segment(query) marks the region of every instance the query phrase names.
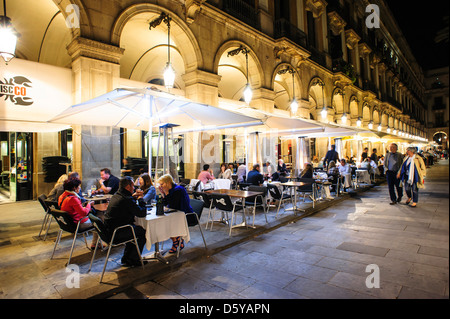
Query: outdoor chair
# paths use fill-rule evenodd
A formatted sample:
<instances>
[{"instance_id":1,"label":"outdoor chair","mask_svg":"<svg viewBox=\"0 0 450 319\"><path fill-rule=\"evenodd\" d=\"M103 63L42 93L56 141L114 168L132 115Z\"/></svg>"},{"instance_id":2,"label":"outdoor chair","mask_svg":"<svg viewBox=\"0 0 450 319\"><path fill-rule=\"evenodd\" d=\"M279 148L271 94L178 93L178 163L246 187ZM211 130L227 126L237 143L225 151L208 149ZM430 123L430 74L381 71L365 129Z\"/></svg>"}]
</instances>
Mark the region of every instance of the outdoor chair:
<instances>
[{"instance_id":1,"label":"outdoor chair","mask_svg":"<svg viewBox=\"0 0 450 319\"><path fill-rule=\"evenodd\" d=\"M242 182L238 184L239 191L240 190L248 190L248 187L252 185L253 184L249 183Z\"/></svg>"},{"instance_id":2,"label":"outdoor chair","mask_svg":"<svg viewBox=\"0 0 450 319\"><path fill-rule=\"evenodd\" d=\"M199 200L203 202L203 206L204 208L208 208L209 210L208 216L210 215L212 207L213 209L214 207L212 204L212 202L211 195L208 194L204 192L192 192L193 198ZM208 228L208 220L205 227L206 228Z\"/></svg>"},{"instance_id":3,"label":"outdoor chair","mask_svg":"<svg viewBox=\"0 0 450 319\"><path fill-rule=\"evenodd\" d=\"M238 176L237 174L233 174L232 177L232 189L237 189L238 181Z\"/></svg>"},{"instance_id":4,"label":"outdoor chair","mask_svg":"<svg viewBox=\"0 0 450 319\"><path fill-rule=\"evenodd\" d=\"M201 217L204 206L204 202L202 200L194 199L190 199L190 204L193 209L194 213L186 213L187 223L188 221L188 227L192 227L198 225L204 244L206 250L208 248L207 247L206 243L202 229L200 222ZM180 246L179 245L177 252L177 258L179 254L179 252Z\"/></svg>"},{"instance_id":5,"label":"outdoor chair","mask_svg":"<svg viewBox=\"0 0 450 319\"><path fill-rule=\"evenodd\" d=\"M290 200L292 203L292 196L289 194L281 193L279 188L275 185L268 183L270 184L267 184L268 191L269 193L273 199L279 202L277 212L275 218L277 218L282 202L284 207L285 209L285 203L283 203L287 200Z\"/></svg>"},{"instance_id":6,"label":"outdoor chair","mask_svg":"<svg viewBox=\"0 0 450 319\"><path fill-rule=\"evenodd\" d=\"M40 231L38 237L40 237L42 232L45 226L47 228L46 231L44 238L44 242L45 241L47 236L51 221L52 221L52 215L50 214L50 210L46 202L45 201L47 198L48 197L44 194L40 194L42 195L38 196L38 200L45 212L45 214ZM48 222L48 226L47 224Z\"/></svg>"},{"instance_id":7,"label":"outdoor chair","mask_svg":"<svg viewBox=\"0 0 450 319\"><path fill-rule=\"evenodd\" d=\"M184 187L185 187L185 188L189 186L190 182L190 179L180 178L180 180L179 184Z\"/></svg>"},{"instance_id":8,"label":"outdoor chair","mask_svg":"<svg viewBox=\"0 0 450 319\"><path fill-rule=\"evenodd\" d=\"M60 228L54 247L52 255L50 259L53 259L56 249L60 241L63 231L69 232L69 233L73 234L73 239L70 253L69 258L67 265L69 265L71 260L76 240L78 235L83 235L86 247L89 249L86 238L85 234L90 231L91 231L95 228L92 226L83 230L79 230L80 224L80 220L78 223L74 223L73 219L67 212L57 209L50 207L50 213L56 221Z\"/></svg>"},{"instance_id":9,"label":"outdoor chair","mask_svg":"<svg viewBox=\"0 0 450 319\"><path fill-rule=\"evenodd\" d=\"M297 178L297 181L306 183L306 185L297 188L297 192L299 192L302 196L303 194L303 200L304 202L307 195L313 202L313 206L314 208L315 199L316 197L314 193L315 191L315 179L313 178Z\"/></svg>"},{"instance_id":10,"label":"outdoor chair","mask_svg":"<svg viewBox=\"0 0 450 319\"><path fill-rule=\"evenodd\" d=\"M327 174L329 175L327 176L332 178L328 180L331 184L331 191L335 192L336 196L338 196L340 195L341 183L341 179L340 175L336 174Z\"/></svg>"},{"instance_id":11,"label":"outdoor chair","mask_svg":"<svg viewBox=\"0 0 450 319\"><path fill-rule=\"evenodd\" d=\"M245 199L245 206L252 206L253 208L253 218L252 227L254 226L255 216L257 206L258 207L262 207L265 215L266 224L268 221L267 222L267 217L268 205L266 204L267 194L267 187L263 186L260 186L250 185L247 190L250 191L260 192L264 192L264 195L259 195L251 197ZM237 204L242 204L242 202L238 201Z\"/></svg>"},{"instance_id":12,"label":"outdoor chair","mask_svg":"<svg viewBox=\"0 0 450 319\"><path fill-rule=\"evenodd\" d=\"M144 265L142 258L139 248L136 236L132 225L125 225L115 228L111 236L110 232L109 232L101 219L92 214L89 214L89 217L95 228L95 230L99 236L95 245L95 249L92 256L88 272L90 272L97 250L100 239L108 245L108 249L105 261L100 279L101 284L108 261L111 250L114 247L124 245L131 242L135 245L143 269ZM119 242L115 241L116 232L119 230L125 228L131 228L133 238L123 241Z\"/></svg>"},{"instance_id":13,"label":"outdoor chair","mask_svg":"<svg viewBox=\"0 0 450 319\"><path fill-rule=\"evenodd\" d=\"M242 211L244 216L243 217L245 221L245 213L243 210L243 206L236 203L233 204L229 195L212 194L212 203L214 206L214 210L209 214L208 218L208 222L211 221L211 231L213 226L215 211L219 210L226 213L226 220L229 221L229 237L231 234L235 213ZM231 219L228 218L228 212L231 212Z\"/></svg>"}]
</instances>

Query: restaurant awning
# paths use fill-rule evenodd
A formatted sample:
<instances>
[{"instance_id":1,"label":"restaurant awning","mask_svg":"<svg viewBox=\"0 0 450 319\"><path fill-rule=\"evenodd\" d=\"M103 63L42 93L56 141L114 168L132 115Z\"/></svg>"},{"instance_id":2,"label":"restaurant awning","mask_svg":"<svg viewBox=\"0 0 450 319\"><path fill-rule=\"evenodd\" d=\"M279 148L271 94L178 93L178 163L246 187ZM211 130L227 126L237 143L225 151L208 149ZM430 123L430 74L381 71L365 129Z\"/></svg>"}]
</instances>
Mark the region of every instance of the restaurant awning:
<instances>
[{"instance_id":1,"label":"restaurant awning","mask_svg":"<svg viewBox=\"0 0 450 319\"><path fill-rule=\"evenodd\" d=\"M108 93L87 101L70 107L54 117L49 122L54 123L109 126L148 131L150 126L155 127L168 123L177 125L173 132L201 131L239 126L248 126L261 124L260 120L209 105L194 102L188 99L150 88L140 89L126 89L118 88Z\"/></svg>"},{"instance_id":2,"label":"restaurant awning","mask_svg":"<svg viewBox=\"0 0 450 319\"><path fill-rule=\"evenodd\" d=\"M11 132L28 132L32 133L51 132L58 132L70 128L70 125L60 124L56 124L39 121L15 120L8 120L0 119L0 131Z\"/></svg>"},{"instance_id":3,"label":"restaurant awning","mask_svg":"<svg viewBox=\"0 0 450 319\"><path fill-rule=\"evenodd\" d=\"M293 134L309 134L315 132L323 132L323 125L299 118L294 118L281 114L268 113L268 112L250 107L241 102L224 99L219 99L219 107L225 109L258 119L262 122L261 125L253 126L245 130L246 134L257 132L260 134L283 136ZM234 130L230 130L224 134L231 135L243 135L244 131L241 127Z\"/></svg>"},{"instance_id":4,"label":"restaurant awning","mask_svg":"<svg viewBox=\"0 0 450 319\"><path fill-rule=\"evenodd\" d=\"M159 127L168 127L172 129L164 131L164 154L168 153L168 138L170 133L179 133L206 131L217 129L226 129L232 127L246 127L254 125L259 125L263 122L258 119L219 108L209 105L194 102L185 98L164 92L154 88L119 88L105 94L82 103L70 107L54 117L49 122L54 123L117 127L131 129L159 132ZM152 171L152 156L149 156L149 171ZM169 166L164 164L163 169L164 173L168 173ZM149 134L149 144L152 145L152 134ZM165 164L169 159L165 158Z\"/></svg>"}]
</instances>

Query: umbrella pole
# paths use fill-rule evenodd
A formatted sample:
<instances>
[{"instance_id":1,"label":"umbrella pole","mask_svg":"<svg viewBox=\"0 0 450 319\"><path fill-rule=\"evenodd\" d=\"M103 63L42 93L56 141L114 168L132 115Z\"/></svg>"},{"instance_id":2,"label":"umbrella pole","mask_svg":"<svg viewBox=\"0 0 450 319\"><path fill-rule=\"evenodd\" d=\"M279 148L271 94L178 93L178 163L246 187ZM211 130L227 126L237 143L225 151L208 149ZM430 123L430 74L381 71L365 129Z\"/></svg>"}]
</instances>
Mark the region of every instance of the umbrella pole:
<instances>
[{"instance_id":1,"label":"umbrella pole","mask_svg":"<svg viewBox=\"0 0 450 319\"><path fill-rule=\"evenodd\" d=\"M148 140L148 172L151 178L152 176L152 112L153 96L150 96L150 101L149 99L150 105L149 103L150 113L149 122L149 126L148 135L149 133ZM155 173L155 177L156 179L156 175Z\"/></svg>"}]
</instances>

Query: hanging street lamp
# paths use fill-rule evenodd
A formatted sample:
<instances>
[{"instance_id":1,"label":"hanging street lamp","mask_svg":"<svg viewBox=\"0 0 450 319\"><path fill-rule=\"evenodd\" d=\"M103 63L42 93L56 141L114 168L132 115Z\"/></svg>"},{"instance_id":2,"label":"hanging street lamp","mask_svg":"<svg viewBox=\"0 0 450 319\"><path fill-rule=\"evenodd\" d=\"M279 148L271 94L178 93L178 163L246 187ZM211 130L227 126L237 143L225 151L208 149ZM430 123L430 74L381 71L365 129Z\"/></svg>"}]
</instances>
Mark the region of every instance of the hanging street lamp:
<instances>
[{"instance_id":1,"label":"hanging street lamp","mask_svg":"<svg viewBox=\"0 0 450 319\"><path fill-rule=\"evenodd\" d=\"M170 23L172 19L169 15L163 12L162 12L160 16L149 23L149 30L159 25L163 22L167 25L168 31L168 61L165 68L163 73L164 79L164 84L166 88L173 88L174 86L175 76L175 72L171 63L170 58L170 27L171 27Z\"/></svg>"},{"instance_id":2,"label":"hanging street lamp","mask_svg":"<svg viewBox=\"0 0 450 319\"><path fill-rule=\"evenodd\" d=\"M6 64L15 57L15 52L18 34L15 30L12 25L11 20L6 14L6 0L3 0L4 15L0 16L0 55L4 60Z\"/></svg>"}]
</instances>

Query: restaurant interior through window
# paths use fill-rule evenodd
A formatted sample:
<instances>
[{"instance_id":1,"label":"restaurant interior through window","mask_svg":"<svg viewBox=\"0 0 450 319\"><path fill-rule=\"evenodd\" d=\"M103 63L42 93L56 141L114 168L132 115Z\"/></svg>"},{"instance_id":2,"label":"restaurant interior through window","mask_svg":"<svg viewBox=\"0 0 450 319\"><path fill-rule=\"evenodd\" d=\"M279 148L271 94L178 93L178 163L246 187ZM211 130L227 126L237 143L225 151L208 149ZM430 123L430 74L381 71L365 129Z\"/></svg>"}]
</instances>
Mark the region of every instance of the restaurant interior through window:
<instances>
[{"instance_id":1,"label":"restaurant interior through window","mask_svg":"<svg viewBox=\"0 0 450 319\"><path fill-rule=\"evenodd\" d=\"M1 173L0 196L0 203L3 202L27 200L32 199L32 162L33 157L32 133L16 132L0 132L0 140L1 156L0 161Z\"/></svg>"}]
</instances>

